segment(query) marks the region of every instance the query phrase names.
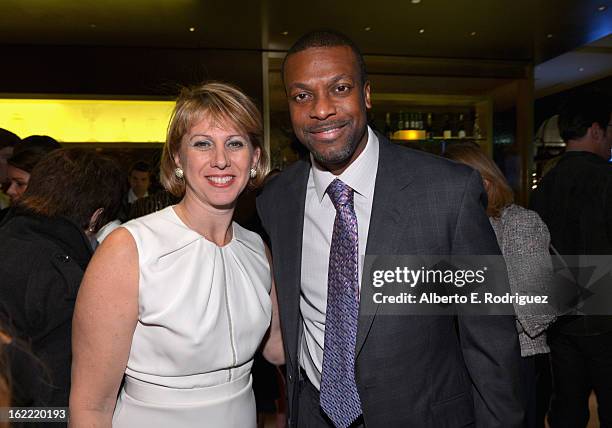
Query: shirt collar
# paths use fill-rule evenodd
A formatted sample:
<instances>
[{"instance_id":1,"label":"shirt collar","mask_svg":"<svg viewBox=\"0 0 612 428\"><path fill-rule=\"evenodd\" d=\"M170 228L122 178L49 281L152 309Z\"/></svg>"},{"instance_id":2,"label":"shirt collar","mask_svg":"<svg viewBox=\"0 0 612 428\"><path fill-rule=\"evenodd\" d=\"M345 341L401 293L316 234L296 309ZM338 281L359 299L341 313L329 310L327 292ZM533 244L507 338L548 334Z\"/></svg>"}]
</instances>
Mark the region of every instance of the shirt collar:
<instances>
[{"instance_id":1,"label":"shirt collar","mask_svg":"<svg viewBox=\"0 0 612 428\"><path fill-rule=\"evenodd\" d=\"M316 193L320 203L326 194L326 189L335 178L339 179L349 186L358 194L368 199L373 198L375 180L374 179L377 170L379 153L379 142L377 137L370 127L367 126L368 136L365 148L347 169L342 172L338 177L319 165L311 154L311 159L313 178Z\"/></svg>"}]
</instances>

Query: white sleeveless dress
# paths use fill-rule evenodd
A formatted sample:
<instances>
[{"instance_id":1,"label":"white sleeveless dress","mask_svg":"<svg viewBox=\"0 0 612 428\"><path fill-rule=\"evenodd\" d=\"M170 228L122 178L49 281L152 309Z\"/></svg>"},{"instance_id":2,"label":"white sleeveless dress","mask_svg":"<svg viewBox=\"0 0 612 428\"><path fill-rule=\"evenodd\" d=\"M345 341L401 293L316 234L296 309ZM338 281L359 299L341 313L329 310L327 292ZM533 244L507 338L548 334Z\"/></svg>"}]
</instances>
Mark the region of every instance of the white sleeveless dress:
<instances>
[{"instance_id":1,"label":"white sleeveless dress","mask_svg":"<svg viewBox=\"0 0 612 428\"><path fill-rule=\"evenodd\" d=\"M251 375L253 356L270 324L271 316L271 303L270 299L271 277L263 242L259 236L233 222L233 240L224 247L219 247L185 225L171 207L124 224L135 240L138 251L140 275L139 286L139 317L132 341L125 379L113 416L113 428L196 427L256 428L256 414Z\"/></svg>"}]
</instances>

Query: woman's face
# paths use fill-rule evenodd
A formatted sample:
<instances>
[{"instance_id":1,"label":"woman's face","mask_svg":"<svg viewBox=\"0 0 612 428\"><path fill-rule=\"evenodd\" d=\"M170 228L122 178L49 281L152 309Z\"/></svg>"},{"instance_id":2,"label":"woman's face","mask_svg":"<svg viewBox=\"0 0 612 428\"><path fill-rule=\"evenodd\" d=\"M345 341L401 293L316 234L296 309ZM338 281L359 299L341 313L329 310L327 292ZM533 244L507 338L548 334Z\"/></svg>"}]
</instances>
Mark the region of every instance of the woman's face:
<instances>
[{"instance_id":1,"label":"woman's face","mask_svg":"<svg viewBox=\"0 0 612 428\"><path fill-rule=\"evenodd\" d=\"M7 168L7 174L9 182L9 186L6 193L10 198L12 203L19 199L26 190L27 188L30 176L30 173L18 168L8 165Z\"/></svg>"},{"instance_id":2,"label":"woman's face","mask_svg":"<svg viewBox=\"0 0 612 428\"><path fill-rule=\"evenodd\" d=\"M186 186L186 198L194 197L204 204L217 209L226 209L234 207L237 199L248 183L250 169L256 166L260 155L260 149L253 147L247 135L242 134L233 123L226 121L212 124L208 115L204 115L183 137L179 150L174 159L177 166L183 169Z\"/></svg>"}]
</instances>

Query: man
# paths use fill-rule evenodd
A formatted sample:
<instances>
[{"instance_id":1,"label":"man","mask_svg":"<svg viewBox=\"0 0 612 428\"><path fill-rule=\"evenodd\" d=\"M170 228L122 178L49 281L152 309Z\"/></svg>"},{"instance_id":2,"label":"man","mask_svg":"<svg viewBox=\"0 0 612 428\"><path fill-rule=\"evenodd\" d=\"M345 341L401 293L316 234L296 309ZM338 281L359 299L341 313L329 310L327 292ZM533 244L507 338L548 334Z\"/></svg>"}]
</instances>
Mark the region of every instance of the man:
<instances>
[{"instance_id":1,"label":"man","mask_svg":"<svg viewBox=\"0 0 612 428\"><path fill-rule=\"evenodd\" d=\"M267 185L257 202L263 225L271 240L286 356L290 426L311 427L453 427L457 426L519 427L523 416L517 387L519 351L513 317L466 317L457 321L454 317L426 316L358 315L360 278L363 255L499 254L499 248L481 203L484 193L479 175L469 168L430 155L395 146L367 126L366 114L371 105L370 88L362 56L356 46L346 37L333 32L318 32L305 35L287 53L282 72L295 135L311 153L311 161L298 161Z\"/></svg>"},{"instance_id":2,"label":"man","mask_svg":"<svg viewBox=\"0 0 612 428\"><path fill-rule=\"evenodd\" d=\"M142 161L138 161L130 168L128 180L129 178L130 189L128 193L128 203L131 204L141 198L148 196L148 191L150 183L151 166L146 162Z\"/></svg>"},{"instance_id":3,"label":"man","mask_svg":"<svg viewBox=\"0 0 612 428\"><path fill-rule=\"evenodd\" d=\"M608 162L611 156L612 136L612 117L610 105L602 95L590 94L571 98L559 116L560 135L566 143L566 152L540 183L531 198L531 208L537 212L549 228L552 244L560 254L574 255L587 254L612 254L612 168ZM562 317L548 334L548 342L551 349L551 356L554 391L548 418L551 427L585 427L589 418L588 400L592 389L596 393L601 426L612 426L612 317L604 316Z\"/></svg>"}]
</instances>

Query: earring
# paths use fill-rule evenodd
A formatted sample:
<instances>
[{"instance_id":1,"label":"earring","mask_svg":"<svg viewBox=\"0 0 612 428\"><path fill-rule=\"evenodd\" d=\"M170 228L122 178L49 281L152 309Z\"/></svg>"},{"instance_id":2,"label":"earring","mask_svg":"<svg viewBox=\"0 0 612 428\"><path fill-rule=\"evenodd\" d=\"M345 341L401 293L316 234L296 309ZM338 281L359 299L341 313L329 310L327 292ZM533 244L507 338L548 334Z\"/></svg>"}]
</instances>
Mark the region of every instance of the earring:
<instances>
[{"instance_id":1,"label":"earring","mask_svg":"<svg viewBox=\"0 0 612 428\"><path fill-rule=\"evenodd\" d=\"M183 179L184 175L184 174L183 170L179 167L176 167L174 171L175 176L179 179Z\"/></svg>"},{"instance_id":2,"label":"earring","mask_svg":"<svg viewBox=\"0 0 612 428\"><path fill-rule=\"evenodd\" d=\"M251 168L250 171L250 178L252 179L256 178L257 174L257 172L255 168Z\"/></svg>"}]
</instances>

